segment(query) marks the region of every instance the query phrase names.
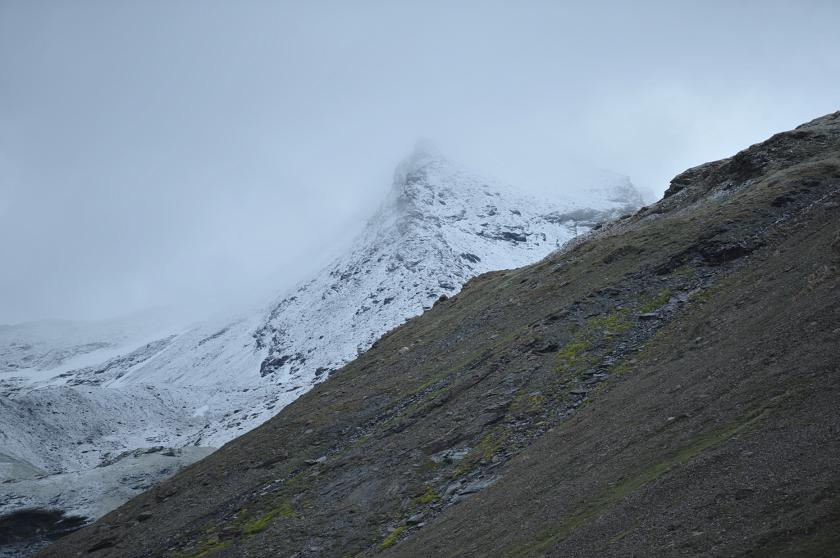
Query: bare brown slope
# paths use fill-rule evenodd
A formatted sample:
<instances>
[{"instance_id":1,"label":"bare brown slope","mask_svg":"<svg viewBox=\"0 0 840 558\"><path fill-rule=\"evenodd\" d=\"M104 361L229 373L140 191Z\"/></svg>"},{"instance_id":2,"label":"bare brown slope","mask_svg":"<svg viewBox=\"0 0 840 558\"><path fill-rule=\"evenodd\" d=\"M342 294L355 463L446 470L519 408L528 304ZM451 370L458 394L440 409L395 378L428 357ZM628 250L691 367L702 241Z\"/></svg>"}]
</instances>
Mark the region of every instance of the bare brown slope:
<instances>
[{"instance_id":1,"label":"bare brown slope","mask_svg":"<svg viewBox=\"0 0 840 558\"><path fill-rule=\"evenodd\" d=\"M622 555L832 554L838 547L838 463L840 328L838 269L840 262L840 114L835 113L752 147L732 158L693 169L676 178L665 200L530 268L486 275L471 282L463 292L389 334L365 354L253 432L44 552L43 556L337 556L387 552L404 555Z\"/></svg>"}]
</instances>

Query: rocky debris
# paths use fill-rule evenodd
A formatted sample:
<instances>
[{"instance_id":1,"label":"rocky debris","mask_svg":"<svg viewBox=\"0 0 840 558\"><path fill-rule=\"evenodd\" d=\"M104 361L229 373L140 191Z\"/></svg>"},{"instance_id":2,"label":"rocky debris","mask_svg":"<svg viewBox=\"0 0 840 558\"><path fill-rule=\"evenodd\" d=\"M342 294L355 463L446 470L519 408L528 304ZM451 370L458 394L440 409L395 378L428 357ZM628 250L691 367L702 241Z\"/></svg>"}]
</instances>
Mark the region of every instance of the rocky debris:
<instances>
[{"instance_id":1,"label":"rocky debris","mask_svg":"<svg viewBox=\"0 0 840 558\"><path fill-rule=\"evenodd\" d=\"M461 460L469 454L472 448L468 447L464 447L462 448L451 448L438 453L431 456L431 460L436 463L440 463L444 461L452 462Z\"/></svg>"},{"instance_id":2,"label":"rocky debris","mask_svg":"<svg viewBox=\"0 0 840 558\"><path fill-rule=\"evenodd\" d=\"M476 480L465 486L457 493L462 496L476 493L485 489L491 486L499 480L499 477L490 477L492 478L482 479Z\"/></svg>"}]
</instances>

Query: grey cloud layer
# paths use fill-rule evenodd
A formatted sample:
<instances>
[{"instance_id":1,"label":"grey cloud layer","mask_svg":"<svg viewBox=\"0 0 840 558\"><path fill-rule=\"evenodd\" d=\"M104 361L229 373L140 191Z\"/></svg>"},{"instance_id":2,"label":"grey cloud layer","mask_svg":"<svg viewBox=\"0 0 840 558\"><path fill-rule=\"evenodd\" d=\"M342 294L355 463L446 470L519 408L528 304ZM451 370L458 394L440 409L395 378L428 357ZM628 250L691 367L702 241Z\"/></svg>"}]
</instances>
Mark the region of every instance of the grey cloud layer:
<instances>
[{"instance_id":1,"label":"grey cloud layer","mask_svg":"<svg viewBox=\"0 0 840 558\"><path fill-rule=\"evenodd\" d=\"M214 306L278 289L324 261L327 252L372 210L389 184L391 169L421 135L434 138L448 153L470 166L533 191L554 193L574 187L575 168L593 165L626 174L656 197L673 174L692 165L720 156L840 106L840 40L835 30L840 12L835 2L362 2L7 2L0 5L0 318L0 323L45 317L100 318L156 305Z\"/></svg>"}]
</instances>

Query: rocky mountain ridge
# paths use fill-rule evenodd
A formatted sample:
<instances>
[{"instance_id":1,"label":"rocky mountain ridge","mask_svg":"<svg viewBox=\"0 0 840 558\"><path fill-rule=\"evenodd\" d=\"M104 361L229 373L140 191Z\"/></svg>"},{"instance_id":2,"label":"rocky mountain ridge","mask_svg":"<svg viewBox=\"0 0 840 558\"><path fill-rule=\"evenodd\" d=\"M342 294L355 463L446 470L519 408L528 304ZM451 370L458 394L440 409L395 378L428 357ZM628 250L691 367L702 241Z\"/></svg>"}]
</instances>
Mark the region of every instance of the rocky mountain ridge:
<instances>
[{"instance_id":1,"label":"rocky mountain ridge","mask_svg":"<svg viewBox=\"0 0 840 558\"><path fill-rule=\"evenodd\" d=\"M729 159L696 167L677 177L664 200L596 230L541 261L519 269L489 273L470 280L462 290L380 338L373 347L282 410L275 418L43 552L43 556L418 556L836 555L840 547L837 528L840 414L836 402L840 387L840 296L840 113L833 113L751 147Z\"/></svg>"}]
</instances>

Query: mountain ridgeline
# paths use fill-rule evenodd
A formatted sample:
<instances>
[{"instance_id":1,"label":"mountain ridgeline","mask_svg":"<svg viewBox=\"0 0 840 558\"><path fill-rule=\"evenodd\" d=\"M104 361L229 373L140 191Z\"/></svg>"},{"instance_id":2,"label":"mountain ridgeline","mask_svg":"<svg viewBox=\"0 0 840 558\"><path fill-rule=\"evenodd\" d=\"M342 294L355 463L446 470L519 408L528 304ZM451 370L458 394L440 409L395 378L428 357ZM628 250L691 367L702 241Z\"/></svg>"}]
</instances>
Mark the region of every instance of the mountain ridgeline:
<instances>
[{"instance_id":1,"label":"mountain ridgeline","mask_svg":"<svg viewBox=\"0 0 840 558\"><path fill-rule=\"evenodd\" d=\"M486 273L376 341L373 346L282 410L276 417L42 552L44 557L367 556L834 556L840 553L840 192L840 112L774 136L725 160L702 165L676 176L662 201L596 229L542 260L519 269Z\"/></svg>"},{"instance_id":2,"label":"mountain ridgeline","mask_svg":"<svg viewBox=\"0 0 840 558\"><path fill-rule=\"evenodd\" d=\"M94 324L59 322L0 327L0 557L6 544L2 532L8 514L43 507L92 520L267 419L369 347L382 334L431 307L440 297L454 296L468 279L487 271L513 268L536 262L573 237L611 218L637 210L642 200L625 176L603 175L576 194L551 201L529 197L508 186L477 177L428 148L418 149L398 167L388 196L346 252L302 284L255 311L245 312L236 319L213 320L188 327L175 327L156 316Z\"/></svg>"}]
</instances>

